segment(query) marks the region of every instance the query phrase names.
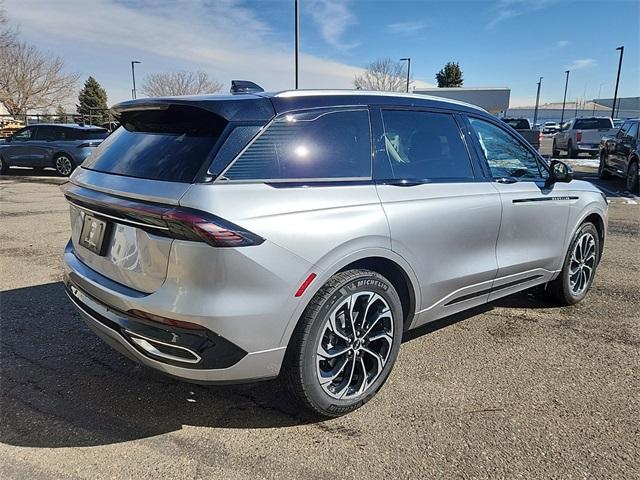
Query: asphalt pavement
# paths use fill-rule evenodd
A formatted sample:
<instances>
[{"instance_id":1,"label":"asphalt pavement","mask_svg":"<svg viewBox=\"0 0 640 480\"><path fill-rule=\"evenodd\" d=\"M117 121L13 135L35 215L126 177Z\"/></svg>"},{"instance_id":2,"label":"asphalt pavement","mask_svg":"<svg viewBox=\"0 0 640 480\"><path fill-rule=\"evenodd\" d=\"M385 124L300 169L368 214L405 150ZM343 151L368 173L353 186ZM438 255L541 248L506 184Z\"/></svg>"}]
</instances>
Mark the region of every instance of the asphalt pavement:
<instances>
[{"instance_id":1,"label":"asphalt pavement","mask_svg":"<svg viewBox=\"0 0 640 480\"><path fill-rule=\"evenodd\" d=\"M196 478L252 479L262 478L640 478L640 199L624 191L621 179L600 182L586 159L573 162L577 174L606 188L610 196L609 234L604 257L587 300L573 307L559 308L534 292L525 292L454 318L446 319L407 335L397 363L386 385L367 406L347 416L325 422L310 418L290 406L276 381L225 387L204 387L172 380L120 356L99 340L81 321L64 294L62 284L62 250L69 236L69 213L58 187L62 180L52 175L34 177L26 169L0 178L0 477L9 479Z\"/></svg>"}]
</instances>

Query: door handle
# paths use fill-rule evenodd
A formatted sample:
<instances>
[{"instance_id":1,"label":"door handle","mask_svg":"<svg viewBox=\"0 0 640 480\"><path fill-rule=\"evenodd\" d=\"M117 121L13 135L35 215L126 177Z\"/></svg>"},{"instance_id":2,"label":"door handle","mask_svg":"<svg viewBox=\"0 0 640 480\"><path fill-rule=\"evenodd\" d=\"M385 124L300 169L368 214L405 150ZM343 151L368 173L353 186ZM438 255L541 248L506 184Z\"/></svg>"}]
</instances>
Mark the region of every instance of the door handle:
<instances>
[{"instance_id":1,"label":"door handle","mask_svg":"<svg viewBox=\"0 0 640 480\"><path fill-rule=\"evenodd\" d=\"M509 177L502 177L500 178L494 179L494 182L504 184L510 184L517 183L517 180L513 178Z\"/></svg>"}]
</instances>

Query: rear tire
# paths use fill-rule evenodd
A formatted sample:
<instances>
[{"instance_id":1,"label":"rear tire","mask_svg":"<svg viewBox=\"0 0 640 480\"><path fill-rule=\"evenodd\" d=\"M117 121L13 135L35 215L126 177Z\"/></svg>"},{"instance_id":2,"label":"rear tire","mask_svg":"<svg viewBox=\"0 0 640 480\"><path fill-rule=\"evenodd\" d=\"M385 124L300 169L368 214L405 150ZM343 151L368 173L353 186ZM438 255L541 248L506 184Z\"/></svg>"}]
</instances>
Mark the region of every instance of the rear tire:
<instances>
[{"instance_id":1,"label":"rear tire","mask_svg":"<svg viewBox=\"0 0 640 480\"><path fill-rule=\"evenodd\" d=\"M554 139L552 146L552 156L553 158L557 158L560 156L560 152L556 147L556 143Z\"/></svg>"},{"instance_id":2,"label":"rear tire","mask_svg":"<svg viewBox=\"0 0 640 480\"><path fill-rule=\"evenodd\" d=\"M403 314L400 299L393 285L383 276L373 271L357 269L337 273L317 292L304 312L290 341L283 378L294 397L305 409L325 417L335 417L349 413L363 405L373 397L386 381L398 355L403 331Z\"/></svg>"},{"instance_id":3,"label":"rear tire","mask_svg":"<svg viewBox=\"0 0 640 480\"><path fill-rule=\"evenodd\" d=\"M606 169L606 159L607 155L604 151L600 155L600 161L598 169L598 175L600 179L606 179L611 177L611 173Z\"/></svg>"},{"instance_id":4,"label":"rear tire","mask_svg":"<svg viewBox=\"0 0 640 480\"><path fill-rule=\"evenodd\" d=\"M585 222L577 230L574 235L565 258L562 271L556 279L549 283L548 291L557 302L566 306L576 304L585 298L592 284L600 258L600 240L595 225L589 222Z\"/></svg>"},{"instance_id":5,"label":"rear tire","mask_svg":"<svg viewBox=\"0 0 640 480\"><path fill-rule=\"evenodd\" d=\"M65 154L58 154L54 159L54 167L59 176L67 177L71 175L76 166L73 160L69 155Z\"/></svg>"},{"instance_id":6,"label":"rear tire","mask_svg":"<svg viewBox=\"0 0 640 480\"><path fill-rule=\"evenodd\" d=\"M632 161L629 165L627 170L626 183L626 187L629 192L636 194L640 193L639 188L639 174L638 161Z\"/></svg>"},{"instance_id":7,"label":"rear tire","mask_svg":"<svg viewBox=\"0 0 640 480\"><path fill-rule=\"evenodd\" d=\"M570 140L568 144L567 156L572 159L578 157L578 153L573 148L572 142Z\"/></svg>"}]
</instances>

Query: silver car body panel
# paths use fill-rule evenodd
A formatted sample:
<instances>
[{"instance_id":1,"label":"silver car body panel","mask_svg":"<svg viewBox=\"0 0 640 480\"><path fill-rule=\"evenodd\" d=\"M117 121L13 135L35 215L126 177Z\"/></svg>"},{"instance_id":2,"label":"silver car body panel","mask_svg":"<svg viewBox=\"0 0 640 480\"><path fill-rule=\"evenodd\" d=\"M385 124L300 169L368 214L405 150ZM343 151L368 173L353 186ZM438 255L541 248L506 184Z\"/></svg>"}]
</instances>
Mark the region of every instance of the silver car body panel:
<instances>
[{"instance_id":1,"label":"silver car body panel","mask_svg":"<svg viewBox=\"0 0 640 480\"><path fill-rule=\"evenodd\" d=\"M576 181L543 186L538 182L495 183L485 178L462 182L430 183L403 186L367 181L292 185L242 182L180 183L125 177L78 168L70 178L73 184L118 197L197 209L220 217L266 239L258 246L216 248L204 243L169 238L115 222L113 237L106 255L99 256L78 244L83 216L92 214L90 209L71 206L72 237L65 251L66 277L85 294L84 298L71 298L90 327L125 354L149 366L188 380L207 382L243 381L277 376L290 338L308 303L332 275L359 260L382 257L394 263L405 273L415 306L405 324L411 328L553 279L560 270L573 233L588 215L597 214L606 226L607 208L605 197L591 183ZM138 311L203 326L247 352L239 362L227 368L205 369L178 367L145 356L116 331L104 326L93 313L111 309L123 312ZM309 277L313 279L299 296L295 294Z\"/></svg>"}]
</instances>

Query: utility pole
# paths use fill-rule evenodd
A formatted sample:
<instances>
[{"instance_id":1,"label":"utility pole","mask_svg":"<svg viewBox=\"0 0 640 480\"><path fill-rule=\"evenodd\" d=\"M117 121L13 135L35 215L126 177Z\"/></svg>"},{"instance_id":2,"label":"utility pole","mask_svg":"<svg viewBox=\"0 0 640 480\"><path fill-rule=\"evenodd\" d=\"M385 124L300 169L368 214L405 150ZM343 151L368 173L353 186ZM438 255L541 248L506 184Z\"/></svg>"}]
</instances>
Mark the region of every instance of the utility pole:
<instances>
[{"instance_id":1,"label":"utility pole","mask_svg":"<svg viewBox=\"0 0 640 480\"><path fill-rule=\"evenodd\" d=\"M131 61L132 79L133 88L132 89L132 98L136 100L137 95L136 94L135 72L135 64L139 64L142 62L138 61Z\"/></svg>"},{"instance_id":2,"label":"utility pole","mask_svg":"<svg viewBox=\"0 0 640 480\"><path fill-rule=\"evenodd\" d=\"M297 90L299 87L299 16L300 12L299 7L299 0L295 0L295 89Z\"/></svg>"},{"instance_id":3,"label":"utility pole","mask_svg":"<svg viewBox=\"0 0 640 480\"><path fill-rule=\"evenodd\" d=\"M407 69L406 88L406 93L409 93L410 77L410 71L411 59L409 58L401 58L400 61L407 61Z\"/></svg>"},{"instance_id":4,"label":"utility pole","mask_svg":"<svg viewBox=\"0 0 640 480\"><path fill-rule=\"evenodd\" d=\"M564 93L564 96L562 110L560 126L562 127L563 122L564 118L565 109L567 92L569 78L570 70L566 70L568 71L565 71L566 77Z\"/></svg>"},{"instance_id":5,"label":"utility pole","mask_svg":"<svg viewBox=\"0 0 640 480\"><path fill-rule=\"evenodd\" d=\"M616 103L618 91L620 76L624 50L624 46L621 46L615 49L620 51L619 62L617 73L616 84L614 94L612 112L611 117L614 118L616 117Z\"/></svg>"},{"instance_id":6,"label":"utility pole","mask_svg":"<svg viewBox=\"0 0 640 480\"><path fill-rule=\"evenodd\" d=\"M537 121L538 113L539 101L541 86L541 84L543 77L539 77L539 82L537 82L537 91L536 102L535 106L533 123L535 129L535 125Z\"/></svg>"}]
</instances>

